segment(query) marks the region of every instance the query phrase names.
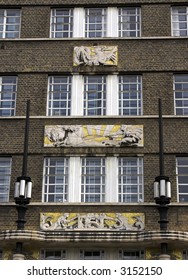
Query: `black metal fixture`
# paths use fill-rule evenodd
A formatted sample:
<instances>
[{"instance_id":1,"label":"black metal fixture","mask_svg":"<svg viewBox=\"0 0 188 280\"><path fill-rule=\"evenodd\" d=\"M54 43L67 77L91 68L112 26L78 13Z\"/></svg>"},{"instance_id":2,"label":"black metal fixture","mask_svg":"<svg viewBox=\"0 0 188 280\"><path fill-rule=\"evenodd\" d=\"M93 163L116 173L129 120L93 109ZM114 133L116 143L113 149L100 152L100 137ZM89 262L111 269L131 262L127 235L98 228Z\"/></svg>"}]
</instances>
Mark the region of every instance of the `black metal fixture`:
<instances>
[{"instance_id":1,"label":"black metal fixture","mask_svg":"<svg viewBox=\"0 0 188 280\"><path fill-rule=\"evenodd\" d=\"M27 210L27 206L30 202L32 190L32 183L31 178L27 176L27 167L28 149L29 129L29 122L30 104L30 100L27 100L27 101L25 128L24 150L23 159L22 174L19 178L18 176L15 185L14 199L16 204L16 207L18 215L17 226L17 230L24 230L24 226L26 222L25 219L25 214ZM22 242L17 242L16 245L16 253L21 253L22 251Z\"/></svg>"},{"instance_id":2,"label":"black metal fixture","mask_svg":"<svg viewBox=\"0 0 188 280\"><path fill-rule=\"evenodd\" d=\"M169 177L165 176L164 173L164 162L163 141L163 128L162 107L162 103L160 98L158 103L159 107L159 146L160 166L160 175L155 178L154 187L154 198L157 205L158 203L158 209L160 218L159 222L160 226L160 230L167 230L168 219L167 216L168 208L168 204L170 204L171 196L171 182L169 181ZM161 246L161 253L163 254L167 254L167 243L162 243Z\"/></svg>"}]
</instances>

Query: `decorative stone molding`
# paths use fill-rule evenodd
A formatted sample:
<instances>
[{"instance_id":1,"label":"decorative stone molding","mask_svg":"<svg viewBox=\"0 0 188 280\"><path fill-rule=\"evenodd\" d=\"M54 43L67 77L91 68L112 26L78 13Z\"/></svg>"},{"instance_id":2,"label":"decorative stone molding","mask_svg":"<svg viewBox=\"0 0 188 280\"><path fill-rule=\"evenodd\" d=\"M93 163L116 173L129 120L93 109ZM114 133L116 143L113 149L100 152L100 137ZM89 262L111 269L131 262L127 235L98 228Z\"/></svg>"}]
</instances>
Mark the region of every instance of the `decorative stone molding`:
<instances>
[{"instance_id":1,"label":"decorative stone molding","mask_svg":"<svg viewBox=\"0 0 188 280\"><path fill-rule=\"evenodd\" d=\"M13 260L25 260L25 256L22 254L20 254L16 253L18 254L13 254Z\"/></svg>"},{"instance_id":2,"label":"decorative stone molding","mask_svg":"<svg viewBox=\"0 0 188 280\"><path fill-rule=\"evenodd\" d=\"M117 146L121 147L128 146L139 147L143 147L143 125L47 125L45 127L44 146L47 147L65 147L65 146L69 147L96 146L104 147L105 146L113 146L111 147Z\"/></svg>"},{"instance_id":3,"label":"decorative stone molding","mask_svg":"<svg viewBox=\"0 0 188 280\"><path fill-rule=\"evenodd\" d=\"M59 230L114 230L118 230L135 231L144 230L144 221L145 217L143 213L41 213L40 226L41 229L50 231Z\"/></svg>"},{"instance_id":4,"label":"decorative stone molding","mask_svg":"<svg viewBox=\"0 0 188 280\"><path fill-rule=\"evenodd\" d=\"M178 231L145 231L147 230L139 231L113 230L97 230L93 231L93 229L81 231L71 230L66 231L47 231L43 230L37 231L25 230L21 231L15 230L6 230L0 232L0 239L2 246L4 242L11 241L17 242L17 240L22 240L22 242L30 241L40 242L55 242L59 243L66 242L92 242L90 243L100 242L107 243L112 242L121 243L123 242L129 244L130 242L136 244L141 243L142 245L146 244L152 246L154 241L160 248L161 242L170 242L175 240L177 244L182 244L182 248L187 241L188 243L188 232Z\"/></svg>"},{"instance_id":5,"label":"decorative stone molding","mask_svg":"<svg viewBox=\"0 0 188 280\"><path fill-rule=\"evenodd\" d=\"M117 65L117 58L118 54L117 50L117 46L82 46L78 47L74 47L73 64L74 66L85 65L91 66L106 65Z\"/></svg>"},{"instance_id":6,"label":"decorative stone molding","mask_svg":"<svg viewBox=\"0 0 188 280\"><path fill-rule=\"evenodd\" d=\"M170 255L166 254L163 254L159 255L159 260L170 260L170 258L171 260Z\"/></svg>"}]
</instances>

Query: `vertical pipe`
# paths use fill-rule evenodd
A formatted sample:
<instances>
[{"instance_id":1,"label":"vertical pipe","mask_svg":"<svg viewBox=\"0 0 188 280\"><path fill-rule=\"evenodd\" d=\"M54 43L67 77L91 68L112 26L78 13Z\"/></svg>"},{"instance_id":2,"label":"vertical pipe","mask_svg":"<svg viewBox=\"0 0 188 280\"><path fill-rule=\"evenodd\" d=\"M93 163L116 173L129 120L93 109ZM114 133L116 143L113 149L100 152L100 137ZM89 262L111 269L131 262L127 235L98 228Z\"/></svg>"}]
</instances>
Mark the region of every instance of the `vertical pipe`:
<instances>
[{"instance_id":1,"label":"vertical pipe","mask_svg":"<svg viewBox=\"0 0 188 280\"><path fill-rule=\"evenodd\" d=\"M24 145L23 162L22 172L22 176L27 176L27 163L28 151L28 147L29 131L29 123L30 107L30 100L27 100L26 116L25 125L25 132Z\"/></svg>"},{"instance_id":2,"label":"vertical pipe","mask_svg":"<svg viewBox=\"0 0 188 280\"><path fill-rule=\"evenodd\" d=\"M162 109L162 104L161 99L158 100L159 112L159 151L160 167L160 176L164 176L164 160L163 143L163 126Z\"/></svg>"}]
</instances>

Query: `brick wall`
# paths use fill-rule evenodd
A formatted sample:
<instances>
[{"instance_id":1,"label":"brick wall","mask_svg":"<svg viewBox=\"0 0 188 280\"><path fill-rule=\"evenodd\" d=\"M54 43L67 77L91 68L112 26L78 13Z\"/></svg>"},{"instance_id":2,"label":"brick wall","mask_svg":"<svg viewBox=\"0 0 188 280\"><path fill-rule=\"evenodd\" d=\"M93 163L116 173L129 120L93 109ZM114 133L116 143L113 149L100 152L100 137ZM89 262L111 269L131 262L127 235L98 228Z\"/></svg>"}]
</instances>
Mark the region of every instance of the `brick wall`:
<instances>
[{"instance_id":1,"label":"brick wall","mask_svg":"<svg viewBox=\"0 0 188 280\"><path fill-rule=\"evenodd\" d=\"M146 216L146 230L159 230L158 220L159 216L157 209L153 202L153 180L159 175L158 136L158 120L156 116L151 117L158 114L158 97L163 100L163 113L172 117L164 117L164 134L165 172L172 182L172 205L169 210L169 229L187 231L188 227L186 221L188 213L187 207L176 204L177 198L175 163L176 155L188 155L187 134L187 118L181 117L177 118L173 117L174 112L173 83L173 74L187 72L187 39L181 38L156 38L150 39L151 36L158 37L171 35L170 18L170 8L174 1L170 0L166 1L158 0L156 5L156 0L134 0L126 1L126 5L142 5L142 36L149 38L122 39L110 40L112 39L84 40L69 39L55 40L49 39L50 19L50 7L62 6L71 4L73 6L78 5L83 6L87 5L88 1L78 1L56 0L52 1L44 0L15 0L0 0L0 9L9 6L22 8L21 40L0 40L0 75L18 75L18 89L16 107L16 117L25 115L26 99L31 99L31 112L29 142L28 172L34 183L32 202L26 214L27 223L25 229L39 230L39 212L104 212L112 211L111 205L97 206L77 205L73 204L53 205L41 203L42 195L43 160L45 156L84 155L104 154L109 157L114 154L127 155L144 155L144 193L145 201L149 205L114 205L113 212L144 212ZM141 74L143 79L143 103L144 117L130 118L118 117L86 119L72 117L58 118L40 117L46 115L47 89L48 75L63 74L69 73L94 74L109 74L113 73L128 74ZM45 125L81 124L144 124L144 148L119 148L115 147L95 148L43 148ZM23 117L16 118L0 118L0 156L12 156L12 170L10 196L10 203L0 204L0 230L6 230L16 229L16 223L17 215L13 200L14 188L14 183L17 177L21 175L25 121ZM106 45L118 45L118 66L81 67L73 67L73 47L82 45L91 46L95 44ZM110 0L112 6L125 4L124 0L118 1ZM102 4L107 5L108 1L94 0L91 5ZM188 4L186 0L176 0L175 4L180 3ZM144 115L151 115L147 119Z\"/></svg>"}]
</instances>

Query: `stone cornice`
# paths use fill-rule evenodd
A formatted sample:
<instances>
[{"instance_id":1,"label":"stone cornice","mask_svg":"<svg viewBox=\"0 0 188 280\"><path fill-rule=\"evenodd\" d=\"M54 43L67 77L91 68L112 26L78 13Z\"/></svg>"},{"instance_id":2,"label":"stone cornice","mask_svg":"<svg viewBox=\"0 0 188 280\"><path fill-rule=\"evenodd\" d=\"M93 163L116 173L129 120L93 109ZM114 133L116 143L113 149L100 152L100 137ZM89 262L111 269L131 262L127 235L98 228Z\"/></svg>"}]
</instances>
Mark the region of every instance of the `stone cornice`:
<instances>
[{"instance_id":1,"label":"stone cornice","mask_svg":"<svg viewBox=\"0 0 188 280\"><path fill-rule=\"evenodd\" d=\"M142 242L149 242L154 241L158 242L163 241L168 242L176 240L176 242L188 242L188 232L178 231L141 231L137 232L125 231L112 231L114 230L106 231L70 231L72 230L66 231L56 231L52 232L36 231L22 230L24 231L12 230L0 231L0 242L7 241L13 241L17 242L18 240L21 242L27 241L50 242L96 242L100 240L100 242L118 242L116 243L123 242L131 242L135 243Z\"/></svg>"}]
</instances>

